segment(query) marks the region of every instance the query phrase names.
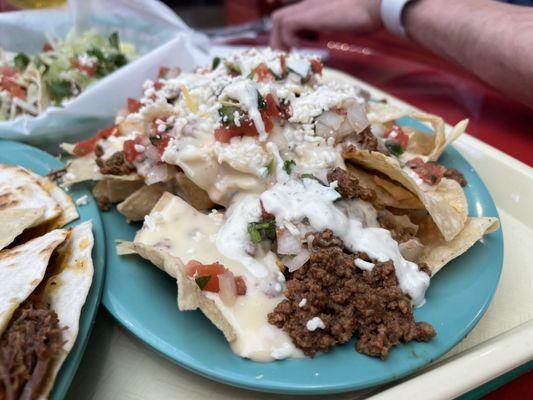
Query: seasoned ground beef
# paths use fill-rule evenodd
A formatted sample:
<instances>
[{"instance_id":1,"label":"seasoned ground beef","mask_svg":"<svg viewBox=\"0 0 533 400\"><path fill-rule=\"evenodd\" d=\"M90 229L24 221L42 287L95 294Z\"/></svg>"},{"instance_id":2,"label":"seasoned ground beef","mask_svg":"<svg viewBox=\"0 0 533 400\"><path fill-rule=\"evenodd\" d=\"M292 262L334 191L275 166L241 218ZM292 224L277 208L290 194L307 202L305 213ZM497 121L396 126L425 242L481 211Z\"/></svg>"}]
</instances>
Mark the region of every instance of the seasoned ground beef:
<instances>
[{"instance_id":1,"label":"seasoned ground beef","mask_svg":"<svg viewBox=\"0 0 533 400\"><path fill-rule=\"evenodd\" d=\"M332 246L334 239L328 232L325 239L323 234L314 234L313 249L309 261L294 273L287 275L286 298L267 316L270 323L286 331L291 337L296 346L304 351L305 355L312 356L321 351L326 353L336 344L348 342L354 335L358 337L356 351L372 356L386 358L391 347L401 342L418 341L429 341L436 333L429 323L414 321L413 310L409 297L399 288L392 261L376 262L363 253L351 254L346 253L341 246ZM364 271L356 267L354 262L357 257L375 264L373 271ZM308 323L316 317L321 319L324 329Z\"/></svg>"},{"instance_id":2,"label":"seasoned ground beef","mask_svg":"<svg viewBox=\"0 0 533 400\"><path fill-rule=\"evenodd\" d=\"M57 315L54 311L50 310L49 305L31 297L23 303L15 312L6 330L0 338L0 398L5 400L24 399L28 400L37 398L42 385L46 381L51 363L62 347L61 332Z\"/></svg>"},{"instance_id":3,"label":"seasoned ground beef","mask_svg":"<svg viewBox=\"0 0 533 400\"><path fill-rule=\"evenodd\" d=\"M392 238L399 243L405 242L415 237L416 233L416 227L408 226L404 226L396 223L394 219L380 216L378 216L377 220L380 226L385 229L390 231Z\"/></svg>"},{"instance_id":4,"label":"seasoned ground beef","mask_svg":"<svg viewBox=\"0 0 533 400\"><path fill-rule=\"evenodd\" d=\"M431 277L432 276L432 272L429 266L425 263L422 262L418 264L418 266L419 270L426 273L427 275Z\"/></svg>"},{"instance_id":5,"label":"seasoned ground beef","mask_svg":"<svg viewBox=\"0 0 533 400\"><path fill-rule=\"evenodd\" d=\"M104 153L102 146L98 145L95 147L96 163L99 168L101 173L105 175L127 175L135 171L135 167L126 161L124 151L115 152L109 159L105 160L101 158Z\"/></svg>"},{"instance_id":6,"label":"seasoned ground beef","mask_svg":"<svg viewBox=\"0 0 533 400\"><path fill-rule=\"evenodd\" d=\"M352 172L339 168L335 168L327 173L327 178L329 182L337 181L338 185L336 189L344 199L350 199L359 198L363 200L370 201L374 199L376 195L372 189L362 187L359 183L358 179Z\"/></svg>"},{"instance_id":7,"label":"seasoned ground beef","mask_svg":"<svg viewBox=\"0 0 533 400\"><path fill-rule=\"evenodd\" d=\"M468 183L464 176L461 172L454 168L450 168L445 171L443 176L449 179L452 179L456 181L463 187L465 187Z\"/></svg>"}]
</instances>

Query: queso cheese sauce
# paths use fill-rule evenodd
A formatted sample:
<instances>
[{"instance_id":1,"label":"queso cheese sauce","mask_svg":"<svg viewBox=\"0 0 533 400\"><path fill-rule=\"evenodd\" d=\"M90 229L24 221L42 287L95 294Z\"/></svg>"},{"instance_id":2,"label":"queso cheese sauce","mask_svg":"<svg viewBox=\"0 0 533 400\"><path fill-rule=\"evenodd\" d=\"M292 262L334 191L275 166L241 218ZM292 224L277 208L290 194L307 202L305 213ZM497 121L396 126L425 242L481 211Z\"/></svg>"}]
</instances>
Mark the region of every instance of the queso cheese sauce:
<instances>
[{"instance_id":1,"label":"queso cheese sauce","mask_svg":"<svg viewBox=\"0 0 533 400\"><path fill-rule=\"evenodd\" d=\"M345 167L341 152L346 145L360 147L371 142L374 150L387 152L385 130L370 126L366 116L366 96L357 87L322 81L320 60L293 54L287 55L278 52L250 50L215 62L212 70L203 69L146 83L138 109L118 118L118 126L127 127L118 138L106 138L99 144L105 149L106 141L115 148L124 142L125 157L149 183L168 180L176 170L182 170L191 181L206 192L212 201L226 208L224 212L214 211L208 215L199 212L177 197L164 208L146 217L143 229L136 239L177 256L186 264L192 261L207 266L217 263L216 267L230 272L230 281L218 274L219 289L202 291L215 304L235 330L236 340L231 343L233 351L242 357L263 361L304 356L287 331L269 321L269 314L287 298L286 279L308 262L313 253L308 237L314 232L330 232L341 241L346 252L365 254L371 262L357 258L351 267L371 272L375 264L393 263L398 286L415 306L421 306L430 280L428 275L402 256L398 242L378 222L376 209L369 202L359 199L342 199L337 189L337 181L327 182L328 171ZM301 324L306 333L330 329L321 318L314 316ZM196 274L190 277L204 290L211 277ZM245 294L236 295L234 278L243 279ZM104 157L109 157L111 151L104 151ZM301 299L301 307L306 307L305 299Z\"/></svg>"}]
</instances>

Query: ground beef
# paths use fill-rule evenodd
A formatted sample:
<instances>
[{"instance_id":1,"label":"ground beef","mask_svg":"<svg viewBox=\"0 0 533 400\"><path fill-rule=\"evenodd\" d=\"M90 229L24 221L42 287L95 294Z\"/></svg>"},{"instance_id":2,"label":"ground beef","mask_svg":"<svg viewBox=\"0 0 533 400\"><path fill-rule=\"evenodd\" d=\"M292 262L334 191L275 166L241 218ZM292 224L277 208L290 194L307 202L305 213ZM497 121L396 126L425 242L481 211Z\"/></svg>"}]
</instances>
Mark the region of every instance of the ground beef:
<instances>
[{"instance_id":1,"label":"ground beef","mask_svg":"<svg viewBox=\"0 0 533 400\"><path fill-rule=\"evenodd\" d=\"M419 263L418 264L418 269L423 272L424 272L429 276L431 277L432 276L432 272L430 268L426 263L421 262Z\"/></svg>"},{"instance_id":2,"label":"ground beef","mask_svg":"<svg viewBox=\"0 0 533 400\"><path fill-rule=\"evenodd\" d=\"M365 253L353 254L346 253L341 246L331 246L332 240L328 233L326 242L321 234L312 234L318 239L313 242L313 251L308 262L292 274L288 274L285 295L287 299L278 304L268 317L270 323L286 331L291 337L296 346L304 351L305 355L312 356L321 351L326 353L336 344L348 342L355 334L357 338L356 351L372 356L386 358L391 347L401 342L418 341L429 341L436 333L429 323L414 321L413 310L409 297L403 293L399 287L392 261L378 262L370 260ZM353 261L357 258L361 258L375 263L375 267L370 271L363 271L356 267ZM315 317L320 318L326 327L311 331L307 327L307 323ZM322 242L326 244L325 248L320 247ZM299 307L304 298L306 303Z\"/></svg>"},{"instance_id":3,"label":"ground beef","mask_svg":"<svg viewBox=\"0 0 533 400\"><path fill-rule=\"evenodd\" d=\"M376 195L374 190L361 186L357 177L349 171L339 168L335 168L327 173L327 178L329 182L337 181L338 186L336 189L344 199L350 199L359 198L366 201L370 201L374 199Z\"/></svg>"},{"instance_id":4,"label":"ground beef","mask_svg":"<svg viewBox=\"0 0 533 400\"><path fill-rule=\"evenodd\" d=\"M465 187L468 183L464 176L461 172L454 168L450 168L445 171L443 176L449 179L452 179L456 181L463 187Z\"/></svg>"},{"instance_id":5,"label":"ground beef","mask_svg":"<svg viewBox=\"0 0 533 400\"><path fill-rule=\"evenodd\" d=\"M135 167L131 164L125 159L125 155L123 151L115 152L109 159L105 160L101 158L104 153L102 146L98 145L95 147L96 163L99 168L101 173L105 175L127 175L135 171Z\"/></svg>"},{"instance_id":6,"label":"ground beef","mask_svg":"<svg viewBox=\"0 0 533 400\"><path fill-rule=\"evenodd\" d=\"M0 398L5 400L24 399L28 400L37 398L41 387L47 378L51 363L62 347L61 332L57 315L54 311L50 310L49 305L31 297L23 303L15 312L6 330L0 338Z\"/></svg>"},{"instance_id":7,"label":"ground beef","mask_svg":"<svg viewBox=\"0 0 533 400\"><path fill-rule=\"evenodd\" d=\"M405 242L415 237L417 231L416 227L408 226L403 226L395 222L394 218L390 218L378 216L377 220L380 226L385 229L390 231L392 238L399 243Z\"/></svg>"}]
</instances>

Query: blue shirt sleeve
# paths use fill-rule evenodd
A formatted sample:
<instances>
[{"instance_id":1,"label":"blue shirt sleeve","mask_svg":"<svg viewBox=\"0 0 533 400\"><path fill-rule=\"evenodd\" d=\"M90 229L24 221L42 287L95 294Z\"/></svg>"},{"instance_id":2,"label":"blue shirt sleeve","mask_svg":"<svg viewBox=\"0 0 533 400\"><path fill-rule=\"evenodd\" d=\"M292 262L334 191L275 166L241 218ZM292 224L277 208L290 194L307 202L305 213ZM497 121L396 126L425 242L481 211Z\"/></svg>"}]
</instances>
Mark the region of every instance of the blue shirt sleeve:
<instances>
[{"instance_id":1,"label":"blue shirt sleeve","mask_svg":"<svg viewBox=\"0 0 533 400\"><path fill-rule=\"evenodd\" d=\"M525 6L533 6L533 0L502 0L500 1L506 2L512 4L520 5Z\"/></svg>"}]
</instances>

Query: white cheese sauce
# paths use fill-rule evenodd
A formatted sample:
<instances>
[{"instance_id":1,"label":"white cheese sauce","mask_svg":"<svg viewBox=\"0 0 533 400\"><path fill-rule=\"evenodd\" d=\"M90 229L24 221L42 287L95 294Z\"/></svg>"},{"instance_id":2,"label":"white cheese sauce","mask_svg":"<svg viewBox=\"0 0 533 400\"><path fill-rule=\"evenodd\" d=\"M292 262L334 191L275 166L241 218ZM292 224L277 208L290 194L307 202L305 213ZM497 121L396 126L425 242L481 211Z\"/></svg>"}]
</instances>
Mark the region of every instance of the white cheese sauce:
<instances>
[{"instance_id":1,"label":"white cheese sauce","mask_svg":"<svg viewBox=\"0 0 533 400\"><path fill-rule=\"evenodd\" d=\"M241 259L249 239L238 229L242 220L246 232L246 222L249 218L256 217L250 199L247 212L235 213L225 222L215 214L204 215L175 195L164 207L154 211L146 217L144 227L136 236L135 242L154 247L178 257L184 264L191 260L196 260L204 264L221 263L236 276L242 276L245 280L247 291L246 295L237 297L234 303L226 304L217 293L203 292L210 300L214 301L218 308L231 325L236 334L236 339L231 344L233 351L240 356L263 362L290 357L296 358L303 357L303 353L295 347L288 334L275 326L268 323L267 316L283 298L279 278L283 278L276 266L268 262L256 262L250 257ZM263 290L269 281L271 287L279 286L277 293L267 293Z\"/></svg>"},{"instance_id":2,"label":"white cheese sauce","mask_svg":"<svg viewBox=\"0 0 533 400\"><path fill-rule=\"evenodd\" d=\"M287 221L298 222L306 218L312 228L319 232L329 229L336 235L341 238L348 249L353 252L366 252L370 257L382 262L393 260L399 285L403 292L410 296L414 305L418 306L423 304L425 292L429 285L430 280L428 275L420 271L415 263L408 261L402 257L398 244L392 237L389 231L378 227L365 226L365 220L354 211L354 207L348 206L353 202L345 201L334 203L340 196L333 188L321 185L317 180L307 178L302 181L290 179L282 183L278 183L268 190L261 194L260 198L266 211L276 216L277 225L282 226ZM358 207L364 216L365 211L363 207ZM367 213L371 206L366 204Z\"/></svg>"}]
</instances>

